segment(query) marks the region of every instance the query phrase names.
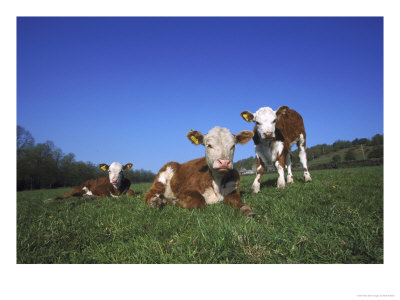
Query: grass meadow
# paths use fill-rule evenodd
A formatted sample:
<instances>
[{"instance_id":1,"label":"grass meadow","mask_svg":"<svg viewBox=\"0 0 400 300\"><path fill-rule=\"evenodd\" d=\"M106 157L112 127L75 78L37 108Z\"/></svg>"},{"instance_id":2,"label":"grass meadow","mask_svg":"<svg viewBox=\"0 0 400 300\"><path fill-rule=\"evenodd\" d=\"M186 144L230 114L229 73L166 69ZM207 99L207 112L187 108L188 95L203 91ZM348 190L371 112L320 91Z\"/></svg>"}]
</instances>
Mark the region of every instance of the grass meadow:
<instances>
[{"instance_id":1,"label":"grass meadow","mask_svg":"<svg viewBox=\"0 0 400 300\"><path fill-rule=\"evenodd\" d=\"M254 195L248 193L255 176L243 176L240 185L243 201L252 207L257 216L253 218L247 218L240 215L239 211L221 203L207 206L200 210L188 210L167 205L162 211L149 208L141 199L152 183L134 184L130 187L137 193L134 197L107 198L92 200L72 197L64 200L47 200L67 191L68 189L37 190L17 192L17 263L123 263L146 264L172 263L217 264L334 264L338 263L367 264L383 264L383 166L326 170L312 171L313 183L304 183L301 172L294 172L295 182L283 190L275 189L277 174L264 174L260 194Z\"/></svg>"}]
</instances>

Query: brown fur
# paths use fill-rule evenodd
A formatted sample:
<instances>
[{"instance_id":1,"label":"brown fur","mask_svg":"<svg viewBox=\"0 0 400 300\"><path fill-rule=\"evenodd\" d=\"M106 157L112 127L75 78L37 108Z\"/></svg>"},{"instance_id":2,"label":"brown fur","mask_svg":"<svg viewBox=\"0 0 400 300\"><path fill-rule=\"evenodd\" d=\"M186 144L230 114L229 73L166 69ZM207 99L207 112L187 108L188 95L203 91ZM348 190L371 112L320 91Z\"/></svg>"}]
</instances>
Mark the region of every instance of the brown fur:
<instances>
[{"instance_id":1,"label":"brown fur","mask_svg":"<svg viewBox=\"0 0 400 300\"><path fill-rule=\"evenodd\" d=\"M97 198L110 197L112 193L112 195L116 196L120 196L124 194L130 195L134 195L134 193L130 188L131 182L127 178L123 178L119 189L114 188L114 187L110 182L108 177L100 177L102 178L91 179L86 181L80 185L72 189L71 191L57 197L55 199L64 199L68 197L75 196L87 196L85 191L81 189L86 188L91 191L93 195L87 197Z\"/></svg>"},{"instance_id":2,"label":"brown fur","mask_svg":"<svg viewBox=\"0 0 400 300\"><path fill-rule=\"evenodd\" d=\"M306 135L303 120L300 114L296 112L296 111L285 106L285 109L283 113L278 113L282 107L277 111L278 119L276 123L276 127L275 132L278 140L283 140L285 148L289 148L290 143L297 139L302 133L306 140ZM305 142L304 143L304 147L306 147Z\"/></svg>"},{"instance_id":3,"label":"brown fur","mask_svg":"<svg viewBox=\"0 0 400 300\"><path fill-rule=\"evenodd\" d=\"M197 208L202 208L206 205L206 201L203 195L207 188L212 188L213 177L204 157L181 164L174 162L170 162L163 166L155 178L152 186L145 195L144 200L152 206L159 206L162 202L172 204L190 209ZM223 202L229 205L234 206L240 209L244 206L242 202L238 188L240 180L240 174L235 170L228 170L221 180L221 186L225 186L228 182L236 182L236 189L224 197ZM170 182L170 186L175 198L173 199L167 199L165 196L165 190L166 186L162 183L158 181L160 174L165 171L169 166L174 170L174 174ZM241 210L246 216L255 215L247 205L245 209Z\"/></svg>"}]
</instances>

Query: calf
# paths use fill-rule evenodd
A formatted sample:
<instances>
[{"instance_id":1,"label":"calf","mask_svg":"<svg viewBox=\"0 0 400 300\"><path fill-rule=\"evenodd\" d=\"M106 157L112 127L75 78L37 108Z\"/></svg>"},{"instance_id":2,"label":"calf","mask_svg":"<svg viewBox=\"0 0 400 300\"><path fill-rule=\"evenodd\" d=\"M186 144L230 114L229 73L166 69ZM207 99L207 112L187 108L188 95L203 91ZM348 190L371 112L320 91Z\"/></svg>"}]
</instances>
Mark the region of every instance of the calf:
<instances>
[{"instance_id":1,"label":"calf","mask_svg":"<svg viewBox=\"0 0 400 300\"><path fill-rule=\"evenodd\" d=\"M255 215L249 206L243 204L238 189L240 178L239 172L233 169L233 157L236 143L245 144L250 140L253 135L252 131L242 131L235 135L225 128L215 127L204 135L200 132L191 130L187 135L188 139L195 145L201 144L205 146L206 153L204 157L181 164L174 162L169 162L162 167L156 176L152 186L147 192L144 199L152 207L159 207L164 204L170 204L190 209L197 208L202 208L207 204L211 204L223 201L225 203L239 208L242 214L249 216Z\"/></svg>"},{"instance_id":2,"label":"calf","mask_svg":"<svg viewBox=\"0 0 400 300\"><path fill-rule=\"evenodd\" d=\"M69 192L59 196L55 199L64 199L71 196L87 196L92 198L113 197L118 197L125 194L130 195L134 195L133 191L129 189L131 183L128 179L123 176L123 170L128 170L132 167L132 163L129 163L124 166L118 162L114 162L109 166L106 164L100 164L99 167L104 171L108 171L109 175L108 177L103 177L95 179L91 179L86 181L80 185L74 188Z\"/></svg>"},{"instance_id":3,"label":"calf","mask_svg":"<svg viewBox=\"0 0 400 300\"><path fill-rule=\"evenodd\" d=\"M253 142L254 141L257 160L257 174L251 189L253 193L259 193L261 177L264 172L267 162L271 161L277 169L278 175L277 187L281 189L285 188L284 169L286 164L288 173L287 178L288 183L293 183L293 177L291 167L290 150L293 144L297 143L300 161L302 163L304 172L304 178L306 182L313 181L307 167L307 158L305 150L306 144L306 135L303 120L300 114L286 106L281 106L275 111L268 107L261 108L254 114L244 110L240 115L248 122L255 122Z\"/></svg>"}]
</instances>

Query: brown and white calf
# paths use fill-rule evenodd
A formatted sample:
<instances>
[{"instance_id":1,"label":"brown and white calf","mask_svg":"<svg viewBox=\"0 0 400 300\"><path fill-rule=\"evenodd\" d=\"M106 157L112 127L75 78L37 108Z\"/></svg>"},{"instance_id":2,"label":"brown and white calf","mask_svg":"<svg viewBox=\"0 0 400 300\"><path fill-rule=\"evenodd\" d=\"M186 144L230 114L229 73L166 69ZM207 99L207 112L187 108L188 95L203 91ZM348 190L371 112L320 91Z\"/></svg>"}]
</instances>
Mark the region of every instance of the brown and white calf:
<instances>
[{"instance_id":1,"label":"brown and white calf","mask_svg":"<svg viewBox=\"0 0 400 300\"><path fill-rule=\"evenodd\" d=\"M134 195L134 192L130 189L131 181L124 177L123 170L128 170L132 167L132 163L129 163L124 166L118 162L114 162L109 166L106 164L100 164L99 167L104 171L108 171L109 175L110 176L92 179L86 181L80 185L74 188L69 192L59 196L55 199L64 199L68 197L75 196L82 196L94 198L113 197L118 197L125 194L130 195Z\"/></svg>"},{"instance_id":2,"label":"brown and white calf","mask_svg":"<svg viewBox=\"0 0 400 300\"><path fill-rule=\"evenodd\" d=\"M242 131L235 135L225 128L215 127L204 135L200 132L191 130L187 135L188 139L195 145L204 145L206 152L204 157L181 164L174 162L169 162L162 167L156 176L152 186L147 192L144 199L152 207L159 207L164 204L170 204L190 209L197 208L202 208L207 204L214 204L222 201L227 204L239 208L242 214L249 216L255 215L249 206L243 204L238 189L240 180L240 176L239 172L233 169L233 159L236 143L245 144L252 138L253 134L251 131Z\"/></svg>"},{"instance_id":3,"label":"brown and white calf","mask_svg":"<svg viewBox=\"0 0 400 300\"><path fill-rule=\"evenodd\" d=\"M300 114L286 106L281 106L275 111L269 107L265 107L261 108L254 114L248 111L243 111L241 115L245 121L255 123L253 140L255 145L255 149L257 160L257 174L251 189L253 193L258 193L260 189L260 185L261 177L264 172L267 162L272 162L277 169L278 175L277 187L281 189L285 188L284 169L286 165L288 173L287 178L287 183L293 183L293 177L291 167L290 150L293 144L297 143L300 161L302 163L304 172L304 178L306 182L313 181L307 167L306 144L306 135L303 120Z\"/></svg>"}]
</instances>

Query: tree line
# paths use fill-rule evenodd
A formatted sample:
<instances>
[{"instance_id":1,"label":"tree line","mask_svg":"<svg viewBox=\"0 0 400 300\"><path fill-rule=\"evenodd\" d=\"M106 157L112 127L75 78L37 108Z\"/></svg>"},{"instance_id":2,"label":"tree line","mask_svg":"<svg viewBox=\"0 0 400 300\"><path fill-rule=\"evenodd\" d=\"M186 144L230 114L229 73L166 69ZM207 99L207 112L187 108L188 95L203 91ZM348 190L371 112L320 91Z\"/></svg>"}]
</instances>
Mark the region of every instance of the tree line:
<instances>
[{"instance_id":1,"label":"tree line","mask_svg":"<svg viewBox=\"0 0 400 300\"><path fill-rule=\"evenodd\" d=\"M36 143L30 132L21 126L17 125L17 190L64 187L69 187L78 185L87 180L92 178L96 178L105 176L105 172L101 170L98 166L90 162L76 161L73 153L64 154L61 149L56 147L52 141L48 141L44 143ZM143 182L150 182L154 180L155 174L150 171L141 169L139 170L132 170L124 171L125 176L134 183Z\"/></svg>"},{"instance_id":2,"label":"tree line","mask_svg":"<svg viewBox=\"0 0 400 300\"><path fill-rule=\"evenodd\" d=\"M337 152L343 149L348 149L343 158L346 162L357 159L354 151L357 146L364 150L365 149L364 159L383 158L383 135L377 134L370 139L364 138L359 139L357 138L352 141L342 140L336 140L332 145L324 144L319 144L306 149L308 162L314 160L324 155ZM239 161L234 164L234 167L239 170L244 169L250 170L255 168L256 161L255 160L255 155ZM297 167L300 163L298 155L298 148L294 151L291 151L291 158L293 167ZM342 159L342 155L336 154L331 158L335 162L340 162ZM367 148L362 148L363 147L369 147Z\"/></svg>"}]
</instances>

